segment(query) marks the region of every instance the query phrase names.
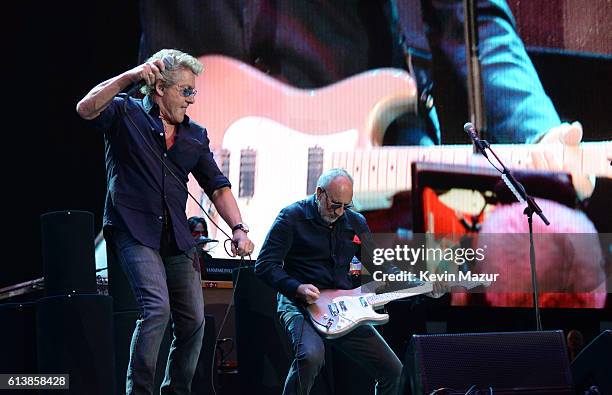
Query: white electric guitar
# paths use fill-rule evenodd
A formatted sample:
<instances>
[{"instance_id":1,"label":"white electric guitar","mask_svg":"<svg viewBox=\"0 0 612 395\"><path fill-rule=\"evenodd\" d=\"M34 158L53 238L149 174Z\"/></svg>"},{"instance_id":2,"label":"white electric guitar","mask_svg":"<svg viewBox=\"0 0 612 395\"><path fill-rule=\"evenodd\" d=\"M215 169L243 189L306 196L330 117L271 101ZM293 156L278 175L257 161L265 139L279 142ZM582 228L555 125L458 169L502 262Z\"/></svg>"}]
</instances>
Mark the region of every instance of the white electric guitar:
<instances>
[{"instance_id":1,"label":"white electric guitar","mask_svg":"<svg viewBox=\"0 0 612 395\"><path fill-rule=\"evenodd\" d=\"M357 211L389 207L391 196L399 191L411 189L410 164L417 161L490 167L481 157L473 154L471 145L424 147L380 147L384 133L390 123L400 114L413 111L417 103L415 82L405 70L388 68L368 71L320 89L308 90L294 88L262 73L253 67L224 56L205 56L199 59L204 63L206 71L195 80L199 92L196 102L189 109L189 115L197 122L207 127L210 143L220 167L230 180L244 221L251 226L249 236L256 248L251 257L255 258L274 219L282 208L314 192L318 176L325 170L334 167L343 167L354 176L354 201ZM612 141L598 143L586 143L574 148L565 148L560 144L544 147L538 144L536 149L552 151L562 160L567 171L612 177ZM519 144L515 145L496 145L495 150L509 167L521 167L520 162L537 146ZM201 189L192 178L188 187L194 196L203 196ZM196 204L188 201L187 215L202 215ZM224 238L209 224L209 237L217 239ZM221 254L223 250L218 248L210 254ZM223 221L217 221L230 233Z\"/></svg>"},{"instance_id":2,"label":"white electric guitar","mask_svg":"<svg viewBox=\"0 0 612 395\"><path fill-rule=\"evenodd\" d=\"M322 336L328 339L334 339L345 335L361 325L381 325L387 323L390 315L378 313L374 310L382 308L386 304L392 301L433 292L433 282L426 282L421 285L394 292L379 294L362 292L362 287L346 290L321 290L319 298L313 303L307 306L307 312L313 325ZM450 287L459 286L468 289L483 285L488 286L491 282L471 281L462 281L460 282L447 282Z\"/></svg>"}]
</instances>

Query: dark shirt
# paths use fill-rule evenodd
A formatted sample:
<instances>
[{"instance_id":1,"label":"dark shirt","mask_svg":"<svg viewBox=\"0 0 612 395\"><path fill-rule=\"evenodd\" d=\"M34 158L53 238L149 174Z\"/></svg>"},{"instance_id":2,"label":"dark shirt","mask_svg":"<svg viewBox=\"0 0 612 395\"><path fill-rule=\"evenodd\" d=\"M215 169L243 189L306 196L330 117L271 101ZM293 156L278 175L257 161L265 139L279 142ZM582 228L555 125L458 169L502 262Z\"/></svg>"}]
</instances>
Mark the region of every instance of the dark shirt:
<instances>
[{"instance_id":1,"label":"dark shirt","mask_svg":"<svg viewBox=\"0 0 612 395\"><path fill-rule=\"evenodd\" d=\"M359 254L359 245L353 241L356 234L369 231L364 217L360 214L349 210L332 225L326 224L321 218L312 195L285 208L281 211L272 226L264 242L255 266L255 272L263 281L289 298L294 299L298 285L310 283L321 289L351 289L352 283L349 274L349 265L353 257ZM352 216L352 221L348 220L347 216Z\"/></svg>"},{"instance_id":2,"label":"dark shirt","mask_svg":"<svg viewBox=\"0 0 612 395\"><path fill-rule=\"evenodd\" d=\"M189 230L185 211L186 207L188 175L190 171L209 197L215 190L230 185L229 181L220 171L210 150L206 130L185 116L184 121L177 126L175 141L170 150L166 148L164 130L159 114L159 107L146 97L142 100L132 98L125 95L118 95L100 115L93 120L96 127L104 132L107 187L104 216L104 226L112 225L128 232L143 245L159 250L164 224L173 228L163 233L173 235L179 250L186 251L196 245ZM162 160L179 179L174 178L162 165Z\"/></svg>"}]
</instances>

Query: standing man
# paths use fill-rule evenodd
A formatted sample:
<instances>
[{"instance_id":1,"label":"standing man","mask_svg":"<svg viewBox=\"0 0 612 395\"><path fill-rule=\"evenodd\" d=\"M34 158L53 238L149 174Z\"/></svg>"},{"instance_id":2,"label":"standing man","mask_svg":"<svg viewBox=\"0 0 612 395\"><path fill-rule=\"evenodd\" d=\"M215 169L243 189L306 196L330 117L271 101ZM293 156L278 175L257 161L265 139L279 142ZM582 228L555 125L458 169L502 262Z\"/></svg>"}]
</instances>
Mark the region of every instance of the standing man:
<instances>
[{"instance_id":1,"label":"standing man","mask_svg":"<svg viewBox=\"0 0 612 395\"><path fill-rule=\"evenodd\" d=\"M279 292L277 309L281 322L289 336L295 355L285 382L283 394L308 394L324 362L324 341L329 342L333 349L338 349L347 353L374 375L377 382L376 390L378 395L397 394L402 367L400 361L378 332L372 325L360 326L343 337L325 341L317 332L300 308L317 300L321 289L351 289L352 285L349 275L349 265L353 257L358 254L358 245L353 242L355 236L369 231L364 216L352 211L353 179L344 169L332 169L323 173L318 180L316 193L283 209L274 222L259 253L255 268L256 275ZM447 290L440 285L435 287L437 298L438 292Z\"/></svg>"},{"instance_id":2,"label":"standing man","mask_svg":"<svg viewBox=\"0 0 612 395\"><path fill-rule=\"evenodd\" d=\"M126 394L153 394L157 355L167 323L172 318L174 336L161 389L161 394L189 394L192 380L200 352L204 330L204 307L199 272L194 264L197 259L194 241L189 230L185 212L188 174L192 173L217 208L222 217L233 229L232 251L244 257L254 249L247 236L248 228L244 225L228 180L217 167L210 150L206 130L189 119L185 111L195 100L195 78L203 69L203 65L189 54L176 50L163 49L149 58L145 63L97 85L77 104L77 112L83 118L91 121L104 133L107 188L104 217L105 238L124 270L141 311L132 338L126 386ZM132 84L141 84L145 99L138 100L119 93Z\"/></svg>"}]
</instances>

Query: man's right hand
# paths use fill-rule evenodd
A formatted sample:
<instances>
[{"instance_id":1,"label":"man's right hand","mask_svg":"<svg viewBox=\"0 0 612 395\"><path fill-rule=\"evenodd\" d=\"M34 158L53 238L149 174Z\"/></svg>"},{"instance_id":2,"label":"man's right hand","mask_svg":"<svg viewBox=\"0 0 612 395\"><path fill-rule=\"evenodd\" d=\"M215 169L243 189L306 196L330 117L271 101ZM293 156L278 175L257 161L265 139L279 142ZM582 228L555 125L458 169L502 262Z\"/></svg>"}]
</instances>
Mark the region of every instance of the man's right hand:
<instances>
[{"instance_id":1,"label":"man's right hand","mask_svg":"<svg viewBox=\"0 0 612 395\"><path fill-rule=\"evenodd\" d=\"M312 304L319 298L320 294L319 289L315 286L311 284L302 284L298 286L296 293L296 297L300 300L304 301L308 304Z\"/></svg>"},{"instance_id":2,"label":"man's right hand","mask_svg":"<svg viewBox=\"0 0 612 395\"><path fill-rule=\"evenodd\" d=\"M153 62L144 63L134 68L127 72L129 77L133 83L137 83L143 81L150 86L154 84L156 80L161 79L161 72L165 70L165 66L162 60L158 59Z\"/></svg>"}]
</instances>

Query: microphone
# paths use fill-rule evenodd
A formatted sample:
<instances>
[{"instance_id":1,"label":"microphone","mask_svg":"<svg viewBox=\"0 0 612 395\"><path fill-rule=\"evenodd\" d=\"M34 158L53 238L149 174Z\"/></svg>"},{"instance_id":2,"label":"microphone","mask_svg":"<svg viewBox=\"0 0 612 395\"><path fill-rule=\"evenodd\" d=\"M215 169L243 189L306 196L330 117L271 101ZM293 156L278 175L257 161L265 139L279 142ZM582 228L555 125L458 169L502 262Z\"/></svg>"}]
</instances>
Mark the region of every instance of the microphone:
<instances>
[{"instance_id":1,"label":"microphone","mask_svg":"<svg viewBox=\"0 0 612 395\"><path fill-rule=\"evenodd\" d=\"M207 243L215 242L218 242L218 240L212 239L209 238L204 236L200 236L199 238L195 240L197 247L203 248Z\"/></svg>"},{"instance_id":2,"label":"microphone","mask_svg":"<svg viewBox=\"0 0 612 395\"><path fill-rule=\"evenodd\" d=\"M126 93L129 97L133 96L139 92L140 92L141 88L145 86L146 85L146 81L144 79L134 84ZM164 63L165 70L172 70L174 67L175 59L172 55L167 55L162 58L162 62Z\"/></svg>"},{"instance_id":3,"label":"microphone","mask_svg":"<svg viewBox=\"0 0 612 395\"><path fill-rule=\"evenodd\" d=\"M488 159L487 153L486 153L485 149L487 145L484 141L480 139L475 129L473 124L469 122L468 122L464 124L464 130L469 136L473 143L477 148L483 155L484 157Z\"/></svg>"}]
</instances>

